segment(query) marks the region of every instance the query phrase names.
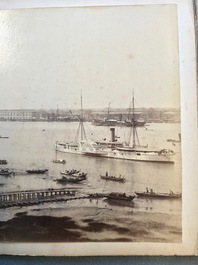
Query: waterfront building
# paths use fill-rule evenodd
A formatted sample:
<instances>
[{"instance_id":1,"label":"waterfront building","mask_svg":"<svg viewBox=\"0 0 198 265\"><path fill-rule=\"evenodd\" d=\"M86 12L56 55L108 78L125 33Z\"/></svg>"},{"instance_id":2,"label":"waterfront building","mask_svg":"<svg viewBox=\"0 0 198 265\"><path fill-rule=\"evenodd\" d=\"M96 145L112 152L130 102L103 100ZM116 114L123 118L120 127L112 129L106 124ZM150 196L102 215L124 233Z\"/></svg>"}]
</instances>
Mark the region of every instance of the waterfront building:
<instances>
[{"instance_id":1,"label":"waterfront building","mask_svg":"<svg viewBox=\"0 0 198 265\"><path fill-rule=\"evenodd\" d=\"M0 120L16 121L23 120L35 120L39 119L39 115L38 111L26 109L27 110L17 109L13 109L9 110L0 110Z\"/></svg>"}]
</instances>

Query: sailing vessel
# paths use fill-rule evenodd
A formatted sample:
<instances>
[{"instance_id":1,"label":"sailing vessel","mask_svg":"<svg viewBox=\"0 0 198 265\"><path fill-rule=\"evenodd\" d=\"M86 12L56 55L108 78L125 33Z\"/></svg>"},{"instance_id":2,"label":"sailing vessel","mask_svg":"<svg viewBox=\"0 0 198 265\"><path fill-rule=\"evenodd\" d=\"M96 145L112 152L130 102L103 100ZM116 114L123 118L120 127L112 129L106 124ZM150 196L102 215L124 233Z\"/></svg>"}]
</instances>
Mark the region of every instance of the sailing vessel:
<instances>
[{"instance_id":1,"label":"sailing vessel","mask_svg":"<svg viewBox=\"0 0 198 265\"><path fill-rule=\"evenodd\" d=\"M64 164L66 163L66 160L62 159L57 159L57 143L56 141L55 155L55 159L52 161L53 163Z\"/></svg>"},{"instance_id":2,"label":"sailing vessel","mask_svg":"<svg viewBox=\"0 0 198 265\"><path fill-rule=\"evenodd\" d=\"M75 140L74 142L70 143L61 143L57 142L57 150L61 152L93 156L103 157L117 159L130 160L134 161L157 162L170 163L174 163L173 157L174 153L172 150L168 149L155 150L148 149L148 146L141 146L139 142L136 126L135 118L134 113L134 95L132 100L133 106L133 113L131 130L133 138L133 142L132 145L124 143L118 140L118 138L115 133L115 128L110 128L111 134L111 141L101 141L87 140L86 133L85 133L83 117L82 98L82 92L81 94L81 116L79 120L79 125L78 132L80 132L80 141Z\"/></svg>"},{"instance_id":3,"label":"sailing vessel","mask_svg":"<svg viewBox=\"0 0 198 265\"><path fill-rule=\"evenodd\" d=\"M107 117L103 119L102 118L96 119L95 118L92 122L93 125L98 126L121 126L119 127L125 126L129 127L133 126L132 119L131 121L130 115L131 117L130 113L131 107L129 107L129 112L128 119L125 115L121 115L121 117L120 119L110 118L110 104L109 102ZM135 126L138 127L145 127L143 126L147 123L144 120L140 119L135 119ZM124 120L123 118L124 116Z\"/></svg>"},{"instance_id":4,"label":"sailing vessel","mask_svg":"<svg viewBox=\"0 0 198 265\"><path fill-rule=\"evenodd\" d=\"M100 126L115 126L119 125L118 122L118 121L119 120L110 118L110 104L111 104L109 101L108 110L107 117L103 119L94 119L92 122L93 125Z\"/></svg>"}]
</instances>

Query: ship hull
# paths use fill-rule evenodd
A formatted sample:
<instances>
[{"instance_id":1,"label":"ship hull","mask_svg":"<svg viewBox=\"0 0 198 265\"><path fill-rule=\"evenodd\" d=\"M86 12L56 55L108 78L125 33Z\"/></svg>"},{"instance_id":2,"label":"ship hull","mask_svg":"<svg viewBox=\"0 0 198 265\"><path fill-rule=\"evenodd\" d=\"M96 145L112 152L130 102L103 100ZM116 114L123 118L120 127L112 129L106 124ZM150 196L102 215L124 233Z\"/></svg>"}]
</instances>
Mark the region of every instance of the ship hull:
<instances>
[{"instance_id":1,"label":"ship hull","mask_svg":"<svg viewBox=\"0 0 198 265\"><path fill-rule=\"evenodd\" d=\"M107 200L118 202L131 202L135 197L136 196L127 195L124 193L113 193L115 192L111 193L106 196Z\"/></svg>"},{"instance_id":2,"label":"ship hull","mask_svg":"<svg viewBox=\"0 0 198 265\"><path fill-rule=\"evenodd\" d=\"M135 152L127 152L116 150L112 150L110 149L106 151L100 152L84 150L79 148L73 148L63 147L62 145L57 147L57 151L66 153L83 155L90 156L94 156L107 158L124 160L137 161L147 162L174 163L174 161L172 157L173 155L167 156L169 155L160 155L156 153L152 152L151 153L150 155L147 151L147 153Z\"/></svg>"}]
</instances>

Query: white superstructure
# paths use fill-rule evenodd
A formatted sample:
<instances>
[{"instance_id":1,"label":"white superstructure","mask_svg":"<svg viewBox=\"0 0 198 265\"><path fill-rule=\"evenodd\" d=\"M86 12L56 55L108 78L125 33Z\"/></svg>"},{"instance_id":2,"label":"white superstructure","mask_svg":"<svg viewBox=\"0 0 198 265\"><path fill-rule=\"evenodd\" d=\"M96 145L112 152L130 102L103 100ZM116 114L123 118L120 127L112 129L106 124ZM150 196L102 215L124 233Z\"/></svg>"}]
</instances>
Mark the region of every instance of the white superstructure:
<instances>
[{"instance_id":1,"label":"white superstructure","mask_svg":"<svg viewBox=\"0 0 198 265\"><path fill-rule=\"evenodd\" d=\"M155 162L174 163L174 159L173 158L174 152L168 149L154 150L150 150L144 147L144 148L140 146L139 142L136 128L134 114L133 116L132 125L131 129L132 129L133 142L132 145L123 143L117 141L117 137L115 135L115 128L110 128L111 132L111 141L107 142L108 141L91 141L87 140L83 123L82 99L81 95L81 118L79 121L79 127L78 132L80 132L81 138L80 142L76 141L72 143L61 143L57 142L56 147L58 151L68 153L84 155L103 157L117 159L137 161ZM133 98L133 114L134 112L134 96ZM138 146L136 143L137 140Z\"/></svg>"}]
</instances>

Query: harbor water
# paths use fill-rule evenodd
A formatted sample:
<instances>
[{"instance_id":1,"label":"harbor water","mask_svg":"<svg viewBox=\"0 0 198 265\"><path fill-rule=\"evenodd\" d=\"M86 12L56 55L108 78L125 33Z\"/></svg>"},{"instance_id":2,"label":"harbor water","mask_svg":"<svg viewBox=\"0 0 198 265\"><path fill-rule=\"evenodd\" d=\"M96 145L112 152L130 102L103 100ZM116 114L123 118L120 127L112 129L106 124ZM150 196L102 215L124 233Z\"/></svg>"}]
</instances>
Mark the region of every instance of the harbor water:
<instances>
[{"instance_id":1,"label":"harbor water","mask_svg":"<svg viewBox=\"0 0 198 265\"><path fill-rule=\"evenodd\" d=\"M9 168L16 173L8 177L4 176L0 176L0 192L46 189L67 188L72 188L78 190L79 194L118 192L123 192L127 194L134 194L135 191L145 191L146 187L151 188L157 192L181 192L182 186L181 182L182 178L181 173L181 158L180 143L172 143L166 139L173 139L178 140L178 135L180 131L180 124L174 124L163 123L155 124L149 124L144 128L137 128L140 141L142 145L148 144L149 148L169 148L175 151L175 164L150 162L141 162L88 156L55 152L55 147L56 141L70 142L75 140L78 129L78 123L73 122L69 123L53 122L1 122L1 135L10 137L7 139L0 139L0 159L6 159L9 163L3 167ZM136 198L132 206L135 211L146 212L173 213L181 213L182 204L180 200L153 200ZM56 182L56 179L61 177L60 171L74 168L88 173L87 178L84 182L77 184L61 184ZM88 139L102 139L108 141L110 140L110 127L95 126L90 123L84 123L85 129ZM131 133L130 128L124 127L116 127L116 135L119 141L128 141ZM120 174L126 178L126 183L106 181L99 177L107 172L117 177ZM1 220L8 220L17 212L22 210L16 207L0 211L0 216ZM47 168L50 170L45 174L33 175L26 173L26 169ZM94 202L86 201L77 201L68 203L66 207L88 206ZM56 164L52 162L56 155L58 159L65 159L67 164ZM97 207L113 207L102 200L98 202ZM49 209L56 208L64 208L64 204L52 203ZM34 207L42 209L49 208L49 205L44 204ZM63 215L62 211L56 211L56 215ZM33 205L25 210L31 212ZM46 213L53 215L53 211Z\"/></svg>"}]
</instances>

